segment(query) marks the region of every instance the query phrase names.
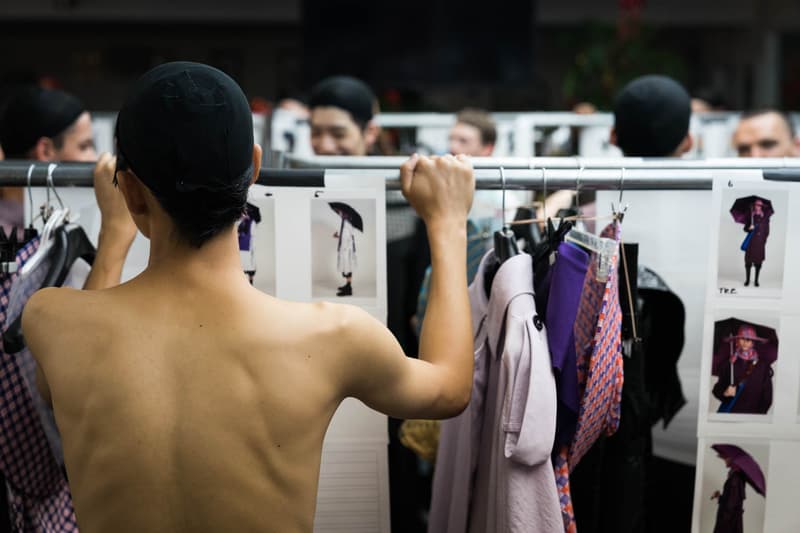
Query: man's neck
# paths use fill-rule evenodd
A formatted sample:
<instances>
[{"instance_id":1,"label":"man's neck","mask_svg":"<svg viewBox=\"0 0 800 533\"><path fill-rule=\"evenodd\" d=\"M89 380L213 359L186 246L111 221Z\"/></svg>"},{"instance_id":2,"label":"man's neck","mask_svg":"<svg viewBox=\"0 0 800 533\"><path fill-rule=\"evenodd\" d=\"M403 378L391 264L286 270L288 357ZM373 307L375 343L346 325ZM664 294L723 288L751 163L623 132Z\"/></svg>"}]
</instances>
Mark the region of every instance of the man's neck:
<instances>
[{"instance_id":1,"label":"man's neck","mask_svg":"<svg viewBox=\"0 0 800 533\"><path fill-rule=\"evenodd\" d=\"M178 275L187 280L217 279L231 277L237 277L244 281L235 227L214 237L198 248L172 235L162 233L150 239L150 253L147 270L154 274Z\"/></svg>"}]
</instances>

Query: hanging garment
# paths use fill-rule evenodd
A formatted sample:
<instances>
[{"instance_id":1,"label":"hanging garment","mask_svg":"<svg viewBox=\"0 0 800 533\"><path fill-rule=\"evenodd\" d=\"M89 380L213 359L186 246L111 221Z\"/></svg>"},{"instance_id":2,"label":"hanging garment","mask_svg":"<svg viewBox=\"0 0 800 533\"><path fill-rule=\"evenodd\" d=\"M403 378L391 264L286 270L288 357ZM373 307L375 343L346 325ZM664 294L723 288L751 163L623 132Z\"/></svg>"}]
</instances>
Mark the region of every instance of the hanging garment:
<instances>
[{"instance_id":1,"label":"hanging garment","mask_svg":"<svg viewBox=\"0 0 800 533\"><path fill-rule=\"evenodd\" d=\"M570 492L580 533L602 533L610 530L616 533L640 533L645 531L646 464L650 454L651 430L648 409L648 397L645 382L643 344L634 340L634 329L635 308L631 312L631 304L635 305L637 297L637 278L629 274L636 272L638 261L638 245L627 243L621 247L626 261L618 260L619 291L622 310L622 324L624 385L622 391L620 423L616 432L610 436L601 435L570 473ZM629 270L626 278L626 264Z\"/></svg>"},{"instance_id":2,"label":"hanging garment","mask_svg":"<svg viewBox=\"0 0 800 533\"><path fill-rule=\"evenodd\" d=\"M0 467L6 479L12 527L19 532L39 532L54 533L78 531L70 491L61 467L54 457L32 397L29 378L32 366L35 375L35 364L31 359L6 353L0 349L0 387L2 391L0 410ZM0 323L9 324L17 317L10 315L9 298L16 275L3 277L0 289ZM17 254L17 263L20 268L38 247L38 239L29 243ZM39 288L35 277L30 277L31 291L20 289L20 294L30 293ZM21 306L16 306L15 313L21 312Z\"/></svg>"},{"instance_id":3,"label":"hanging garment","mask_svg":"<svg viewBox=\"0 0 800 533\"><path fill-rule=\"evenodd\" d=\"M577 531L569 486L569 473L602 434L613 435L619 424L621 396L623 380L623 363L620 350L621 312L619 300L617 264L618 254L613 257L611 272L605 284L596 281L598 258L593 253L585 279L574 330L577 356L577 370L580 405L576 431L570 446L563 446L554 461L554 466L560 499L565 531L572 532ZM603 229L601 237L619 239L619 227L615 222Z\"/></svg>"},{"instance_id":4,"label":"hanging garment","mask_svg":"<svg viewBox=\"0 0 800 533\"><path fill-rule=\"evenodd\" d=\"M557 532L563 528L550 458L555 431L556 395L544 325L535 313L531 259L526 253L514 256L503 263L494 278L490 299L486 295L483 285L484 271L496 260L491 250L484 258L469 289L475 340L475 369L471 402L461 415L443 422L433 486L433 497L428 529L432 533L498 532Z\"/></svg>"},{"instance_id":5,"label":"hanging garment","mask_svg":"<svg viewBox=\"0 0 800 533\"><path fill-rule=\"evenodd\" d=\"M578 391L574 327L581 296L581 292L589 265L589 256L585 251L570 243L559 244L556 261L550 269L549 296L547 303L546 323L549 348L556 380L558 400L557 429L555 443L557 449L571 443L577 421L580 401Z\"/></svg>"},{"instance_id":6,"label":"hanging garment","mask_svg":"<svg viewBox=\"0 0 800 533\"><path fill-rule=\"evenodd\" d=\"M339 239L337 247L337 270L343 274L349 274L356 270L357 264L356 256L355 237L352 225L344 218L342 218L338 235Z\"/></svg>"},{"instance_id":7,"label":"hanging garment","mask_svg":"<svg viewBox=\"0 0 800 533\"><path fill-rule=\"evenodd\" d=\"M649 421L652 426L662 419L665 428L677 413L687 402L683 393L677 366L685 341L685 307L679 297L673 293L661 277L647 267L639 267L638 272L638 293L641 304L638 325L646 361L644 373L649 407Z\"/></svg>"}]
</instances>

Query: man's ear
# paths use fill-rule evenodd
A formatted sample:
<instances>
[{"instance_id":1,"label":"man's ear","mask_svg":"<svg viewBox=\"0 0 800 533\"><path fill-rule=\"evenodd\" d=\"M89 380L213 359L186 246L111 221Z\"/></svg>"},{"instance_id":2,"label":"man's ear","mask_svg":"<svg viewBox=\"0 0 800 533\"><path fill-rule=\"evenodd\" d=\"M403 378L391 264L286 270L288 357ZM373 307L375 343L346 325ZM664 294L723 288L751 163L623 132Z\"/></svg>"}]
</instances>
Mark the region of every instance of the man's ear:
<instances>
[{"instance_id":1,"label":"man's ear","mask_svg":"<svg viewBox=\"0 0 800 533\"><path fill-rule=\"evenodd\" d=\"M56 150L51 138L45 137L40 137L32 149L31 148L33 159L40 161L53 161L56 157Z\"/></svg>"},{"instance_id":2,"label":"man's ear","mask_svg":"<svg viewBox=\"0 0 800 533\"><path fill-rule=\"evenodd\" d=\"M150 239L150 232L149 221L151 213L146 197L148 193L144 184L129 170L120 170L116 174L120 191L124 198L127 207L135 224L139 230L146 238Z\"/></svg>"},{"instance_id":3,"label":"man's ear","mask_svg":"<svg viewBox=\"0 0 800 533\"><path fill-rule=\"evenodd\" d=\"M688 152L692 149L694 143L693 138L691 134L687 133L686 137L683 140L678 147L675 155L680 156Z\"/></svg>"},{"instance_id":4,"label":"man's ear","mask_svg":"<svg viewBox=\"0 0 800 533\"><path fill-rule=\"evenodd\" d=\"M485 157L491 157L494 150L494 144L486 144L484 145L483 145L480 152L480 156Z\"/></svg>"},{"instance_id":5,"label":"man's ear","mask_svg":"<svg viewBox=\"0 0 800 533\"><path fill-rule=\"evenodd\" d=\"M135 220L139 216L145 215L150 211L145 198L146 193L144 189L146 187L128 170L119 170L117 173L118 186L124 198L129 211Z\"/></svg>"},{"instance_id":6,"label":"man's ear","mask_svg":"<svg viewBox=\"0 0 800 533\"><path fill-rule=\"evenodd\" d=\"M255 143L253 149L253 170L254 168L253 176L251 180L251 185L255 183L258 179L260 171L263 154L263 150L259 144Z\"/></svg>"},{"instance_id":7,"label":"man's ear","mask_svg":"<svg viewBox=\"0 0 800 533\"><path fill-rule=\"evenodd\" d=\"M364 129L364 137L366 146L369 151L376 143L380 134L381 128L374 119L369 121Z\"/></svg>"}]
</instances>

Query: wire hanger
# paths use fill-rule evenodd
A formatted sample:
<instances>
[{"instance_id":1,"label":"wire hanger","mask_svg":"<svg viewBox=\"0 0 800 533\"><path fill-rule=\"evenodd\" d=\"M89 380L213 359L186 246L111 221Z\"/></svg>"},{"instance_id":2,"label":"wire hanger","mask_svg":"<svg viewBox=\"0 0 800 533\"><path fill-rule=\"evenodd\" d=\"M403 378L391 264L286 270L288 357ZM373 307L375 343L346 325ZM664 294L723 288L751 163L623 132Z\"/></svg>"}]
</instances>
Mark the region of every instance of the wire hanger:
<instances>
[{"instance_id":1,"label":"wire hanger","mask_svg":"<svg viewBox=\"0 0 800 533\"><path fill-rule=\"evenodd\" d=\"M45 222L42 232L39 246L32 256L27 260L20 270L20 278L26 278L38 267L48 254L49 249L54 245L53 237L56 229L66 223L69 217L69 209L64 207L64 205L56 190L53 178L53 174L58 165L54 163L48 164L46 183L46 204L42 206L41 211L42 217ZM59 209L53 209L50 203L50 189L52 188L59 205Z\"/></svg>"},{"instance_id":2,"label":"wire hanger","mask_svg":"<svg viewBox=\"0 0 800 533\"><path fill-rule=\"evenodd\" d=\"M510 230L510 226L506 219L506 182L504 169L502 166L499 168L501 177L502 195L501 206L502 204L502 217L503 225L502 230L494 232L494 249L497 260L501 263L513 256L519 254L519 250L516 241L516 235Z\"/></svg>"},{"instance_id":3,"label":"wire hanger","mask_svg":"<svg viewBox=\"0 0 800 533\"><path fill-rule=\"evenodd\" d=\"M597 254L598 260L596 280L603 283L607 281L613 267L613 259L618 250L619 244L615 239L604 238L576 228L572 228L566 235L564 240L580 246ZM622 185L624 181L624 170L622 171L620 185L620 206L622 198ZM619 216L616 212L612 202L613 220L619 220ZM579 178L575 186L579 187L582 168L579 171Z\"/></svg>"},{"instance_id":4,"label":"wire hanger","mask_svg":"<svg viewBox=\"0 0 800 533\"><path fill-rule=\"evenodd\" d=\"M618 222L622 222L623 219L627 210L628 206L622 204L624 189L625 176L626 170L623 166L620 173L619 191L619 195L618 202L616 208L613 202L611 206L612 212L615 218Z\"/></svg>"}]
</instances>

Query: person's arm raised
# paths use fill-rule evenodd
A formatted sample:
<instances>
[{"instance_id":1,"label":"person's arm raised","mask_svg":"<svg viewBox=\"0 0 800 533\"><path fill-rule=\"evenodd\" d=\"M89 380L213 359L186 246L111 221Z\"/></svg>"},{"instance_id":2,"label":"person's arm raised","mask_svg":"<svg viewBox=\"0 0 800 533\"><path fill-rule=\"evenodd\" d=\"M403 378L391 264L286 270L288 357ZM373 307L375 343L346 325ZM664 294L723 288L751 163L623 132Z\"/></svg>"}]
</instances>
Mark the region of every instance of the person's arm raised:
<instances>
[{"instance_id":1,"label":"person's arm raised","mask_svg":"<svg viewBox=\"0 0 800 533\"><path fill-rule=\"evenodd\" d=\"M425 222L431 247L432 269L429 302L421 336L419 359L405 357L401 347L388 330L364 312L349 306L340 318L340 346L347 352L348 366L344 376L347 384L346 393L360 399L375 409L400 418L446 418L460 413L469 402L472 384L473 360L473 341L466 275L466 219L471 205L475 185L472 167L467 158L449 156L430 158L414 156L400 168L403 193Z\"/></svg>"},{"instance_id":2,"label":"person's arm raised","mask_svg":"<svg viewBox=\"0 0 800 533\"><path fill-rule=\"evenodd\" d=\"M119 285L124 263L137 230L126 206L122 192L113 184L116 158L104 152L100 157L94 170L94 188L97 201L101 214L101 226L96 257L89 275L84 285L85 290L94 290L108 288Z\"/></svg>"}]
</instances>

